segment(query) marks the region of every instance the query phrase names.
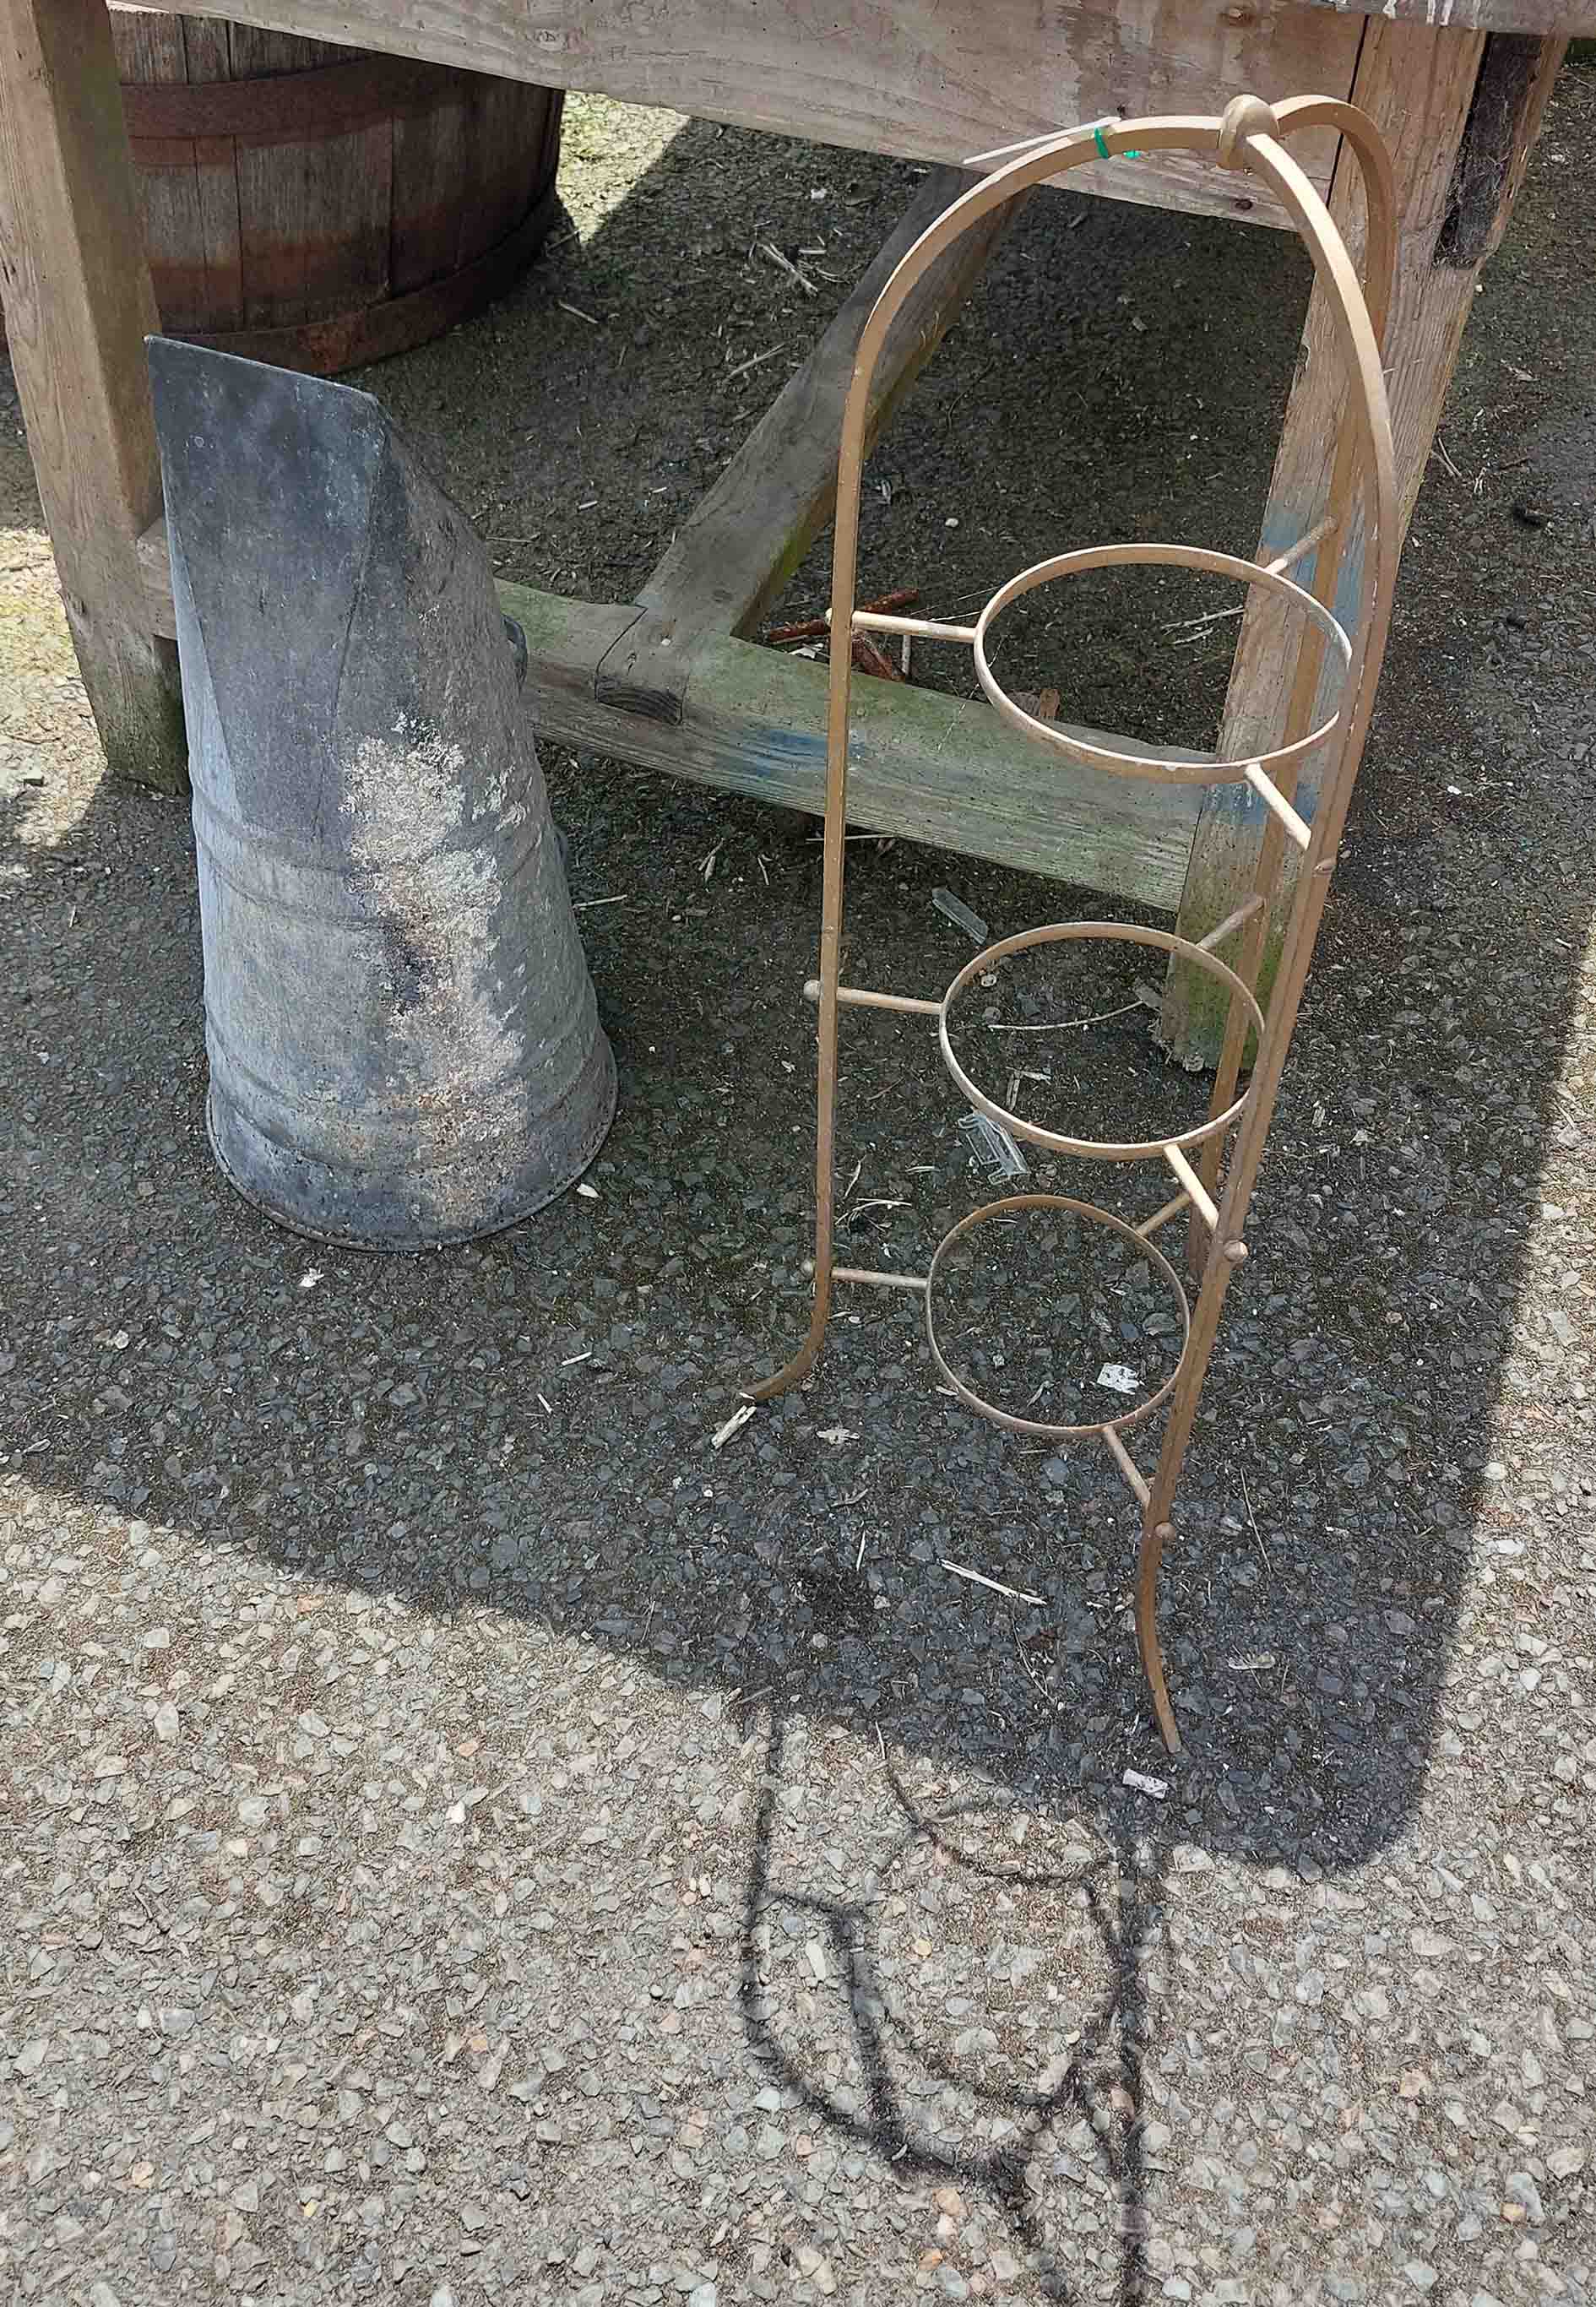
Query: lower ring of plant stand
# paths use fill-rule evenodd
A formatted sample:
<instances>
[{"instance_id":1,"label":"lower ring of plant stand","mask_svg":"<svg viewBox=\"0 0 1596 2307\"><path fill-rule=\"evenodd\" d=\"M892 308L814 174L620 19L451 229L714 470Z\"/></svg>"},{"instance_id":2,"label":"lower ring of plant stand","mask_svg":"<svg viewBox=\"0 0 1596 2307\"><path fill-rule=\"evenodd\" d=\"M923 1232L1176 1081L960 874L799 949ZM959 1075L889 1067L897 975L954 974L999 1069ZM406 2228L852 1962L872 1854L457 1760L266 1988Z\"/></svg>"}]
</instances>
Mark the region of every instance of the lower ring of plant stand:
<instances>
[{"instance_id":1,"label":"lower ring of plant stand","mask_svg":"<svg viewBox=\"0 0 1596 2307\"><path fill-rule=\"evenodd\" d=\"M1052 1193L1008 1196L969 1213L942 1238L931 1261L924 1289L927 1340L933 1362L942 1379L959 1400L993 1423L1010 1431L1051 1440L1119 1435L1150 1416L1168 1399L1178 1381L1190 1336L1190 1308L1177 1271L1161 1251L1124 1220L1091 1204ZM1180 1316L1180 1342L1174 1367L1164 1383L1148 1400L1117 1417L1079 1424L1060 1424L1031 1419L1004 1410L979 1394L950 1368L937 1335L934 1308L939 1270L953 1247L983 1223L1029 1210L1064 1212L1119 1235L1163 1277Z\"/></svg>"}]
</instances>

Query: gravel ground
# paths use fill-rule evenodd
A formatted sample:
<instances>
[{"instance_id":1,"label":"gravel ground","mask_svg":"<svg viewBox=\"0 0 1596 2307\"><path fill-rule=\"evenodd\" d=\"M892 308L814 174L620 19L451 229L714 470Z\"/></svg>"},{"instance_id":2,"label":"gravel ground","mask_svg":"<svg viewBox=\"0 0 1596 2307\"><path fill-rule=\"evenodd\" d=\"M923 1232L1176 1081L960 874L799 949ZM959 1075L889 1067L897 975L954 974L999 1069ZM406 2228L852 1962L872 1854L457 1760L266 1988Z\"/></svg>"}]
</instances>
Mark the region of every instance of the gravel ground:
<instances>
[{"instance_id":1,"label":"gravel ground","mask_svg":"<svg viewBox=\"0 0 1596 2307\"><path fill-rule=\"evenodd\" d=\"M1133 1529L1100 1463L999 1436L935 1392L912 1314L846 1307L812 1382L712 1450L741 1380L772 1365L803 1320L810 1049L800 987L819 879L810 828L604 762L549 760L622 1101L594 1200L421 1259L313 1250L239 1203L205 1139L193 846L183 811L104 785L60 620L12 399L0 438L5 1285L0 1304L0 2277L14 2300L1409 2302L1596 2299L1592 1797L1596 74L1566 74L1509 244L1487 277L1418 521L1360 810L1334 896L1252 1233L1232 1293L1166 1579L1165 1637L1189 1753L1163 1761L1128 1628ZM372 379L490 536L507 571L622 598L905 199L910 171L597 105L573 105L566 168L571 232L514 296ZM1063 200L1028 219L876 467L867 569L976 596L1063 527L1190 534L1246 549L1294 343L1301 271L1264 233ZM844 1177L871 1258L918 1256L978 1196L948 1092L900 1024L850 1022ZM1163 645L1162 597L1061 610L1016 642L1016 677L1061 678L1068 713L1197 736L1224 673ZM1068 909L1055 891L903 845L856 846L852 923L874 982L940 987L969 951L929 894L949 883L1000 932ZM1151 386L1140 330L1174 283L1212 302ZM1104 1042L1138 1111L1176 1088L1138 1038ZM825 242L812 306L754 240ZM941 1567L945 1556L1042 1596L1012 1607Z\"/></svg>"}]
</instances>

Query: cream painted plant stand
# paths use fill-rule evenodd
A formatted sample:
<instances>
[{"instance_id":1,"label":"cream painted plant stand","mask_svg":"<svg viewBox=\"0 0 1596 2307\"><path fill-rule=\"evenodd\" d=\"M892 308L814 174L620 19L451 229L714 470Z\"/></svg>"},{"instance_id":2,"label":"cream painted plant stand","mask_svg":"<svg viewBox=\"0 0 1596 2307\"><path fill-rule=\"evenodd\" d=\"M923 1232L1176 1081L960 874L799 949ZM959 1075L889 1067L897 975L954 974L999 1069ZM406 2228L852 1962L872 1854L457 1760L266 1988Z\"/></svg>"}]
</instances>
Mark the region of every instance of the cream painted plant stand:
<instances>
[{"instance_id":1,"label":"cream painted plant stand","mask_svg":"<svg viewBox=\"0 0 1596 2307\"><path fill-rule=\"evenodd\" d=\"M1347 105L1311 97L1270 106L1243 95L1219 117L1160 117L1100 123L1032 145L966 193L905 253L865 322L841 429L830 616L833 632L909 634L969 646L988 702L1038 752L1037 784L1063 759L1103 779L1253 792L1267 811L1249 892L1200 940L1114 922L1060 922L1008 937L967 962L939 999L884 993L841 982L853 675L851 648L834 641L830 655L820 974L805 991L819 1003L814 1296L809 1334L791 1362L748 1391L761 1401L806 1378L823 1344L836 1282L912 1291L922 1298L931 1359L957 1397L1004 1428L1050 1440L1100 1439L1143 1515L1134 1618L1159 1729L1172 1753L1181 1745L1165 1681L1157 1624L1157 1586L1179 1481L1229 1283L1246 1254L1243 1230L1374 701L1388 630L1399 555L1399 500L1382 356L1394 271L1394 203L1390 157L1368 116ZM925 272L958 239L1027 191L1094 160L1195 152L1267 189L1288 212L1309 252L1342 382L1326 501L1302 535L1280 554L1255 563L1188 544L1113 545L1069 552L1022 571L995 590L974 627L874 613L855 606L860 503L873 374L894 317ZM1304 633L1281 742L1251 757L1198 761L1111 748L1032 716L1000 688L987 655L992 622L1025 592L1103 566L1153 563L1224 575L1292 611ZM1214 986L1227 1021L1207 1119L1182 1134L1140 1142L1084 1141L1007 1111L982 1091L956 1054L950 1021L965 991L1008 957L1049 943L1125 941L1168 953ZM839 1011L852 1007L935 1019L942 1060L963 1098L1023 1140L1068 1156L1104 1162L1163 1162L1177 1187L1172 1198L1138 1226L1084 1201L1049 1193L1012 1195L965 1215L941 1240L922 1275L837 1265L834 1243L835 1137ZM974 1392L946 1359L934 1309L947 1254L988 1224L1057 1212L1118 1236L1172 1293L1183 1343L1164 1385L1118 1417L1062 1426L1006 1410ZM1362 283L1324 201L1286 149L1289 140L1331 124L1358 158L1368 207ZM1183 1216L1197 1291L1195 1309L1153 1234ZM1271 917L1284 904L1284 939L1267 1018L1254 998ZM1168 1416L1154 1471L1143 1473L1124 1437L1162 1410ZM1354 613L1345 627L1333 612L1355 517L1360 539ZM1310 759L1322 763L1318 806L1309 824L1294 807L1299 781ZM1257 1035L1256 1059L1241 1088L1241 1062L1249 1033ZM1312 554L1311 589L1285 573ZM1294 851L1301 863L1287 887L1283 862ZM1322 672L1334 699L1320 717Z\"/></svg>"}]
</instances>

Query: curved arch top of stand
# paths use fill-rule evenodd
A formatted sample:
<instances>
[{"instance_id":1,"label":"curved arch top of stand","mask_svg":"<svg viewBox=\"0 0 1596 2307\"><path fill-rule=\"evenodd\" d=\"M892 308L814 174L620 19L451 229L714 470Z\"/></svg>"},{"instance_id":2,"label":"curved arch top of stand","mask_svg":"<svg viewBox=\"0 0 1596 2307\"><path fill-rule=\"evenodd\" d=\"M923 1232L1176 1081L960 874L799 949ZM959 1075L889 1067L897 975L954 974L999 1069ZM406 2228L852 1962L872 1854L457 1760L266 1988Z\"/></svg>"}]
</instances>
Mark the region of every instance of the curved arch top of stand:
<instances>
[{"instance_id":1,"label":"curved arch top of stand","mask_svg":"<svg viewBox=\"0 0 1596 2307\"><path fill-rule=\"evenodd\" d=\"M1217 982L1230 997L1240 1002L1255 1032L1262 1037L1266 1020L1252 991L1233 970L1206 949L1171 932L1139 925L1108 922L1055 923L1025 931L985 948L960 970L946 991L938 1015L939 1042L945 1067L955 1083L974 1109L1027 1143L1076 1157L1123 1162L1164 1156L1171 1145L1186 1152L1229 1131L1243 1112L1251 1091L1244 1091L1223 1111L1186 1131L1165 1137L1120 1142L1078 1139L1027 1121L986 1095L969 1076L953 1051L948 1020L953 1005L974 980L997 962L1042 944L1098 941L1139 944L1188 961Z\"/></svg>"},{"instance_id":2,"label":"curved arch top of stand","mask_svg":"<svg viewBox=\"0 0 1596 2307\"><path fill-rule=\"evenodd\" d=\"M1383 646L1399 553L1398 489L1380 348L1389 304L1395 246L1391 164L1372 122L1342 99L1309 96L1271 107L1238 98L1223 116L1178 115L1086 124L979 158L971 165L996 164L934 222L905 254L872 308L861 335L841 432L833 559L833 622L845 627L854 613L859 509L872 382L891 323L918 279L948 246L998 206L1038 184L1060 181L1087 162L1165 151L1188 152L1261 177L1284 206L1308 251L1327 305L1338 361L1349 385L1345 425L1360 469L1343 480L1364 490L1367 536L1351 690L1335 731L1345 742L1361 744L1373 699L1365 674L1368 639L1377 635L1376 656ZM1369 205L1365 259L1368 304L1355 268L1325 202L1277 138L1323 125L1344 136L1362 178ZM1163 768L1125 755L1100 764L1119 774L1198 784L1227 783L1248 766L1217 770L1189 763ZM843 650L832 657L828 746L845 753L852 652Z\"/></svg>"},{"instance_id":3,"label":"curved arch top of stand","mask_svg":"<svg viewBox=\"0 0 1596 2307\"><path fill-rule=\"evenodd\" d=\"M988 660L987 639L992 622L1014 600L1054 579L1116 566L1175 566L1226 577L1268 592L1285 602L1321 632L1344 674L1351 665L1351 640L1334 615L1302 587L1275 570L1241 557L1198 546L1151 542L1118 544L1077 549L1038 562L1010 578L988 600L975 625L973 647L977 678L987 698L1002 717L1029 739L1108 773L1161 782L1207 785L1246 779L1249 770L1270 771L1295 762L1333 737L1342 725L1342 708L1296 742L1243 759L1202 761L1128 753L1092 743L1027 712L1000 686Z\"/></svg>"}]
</instances>

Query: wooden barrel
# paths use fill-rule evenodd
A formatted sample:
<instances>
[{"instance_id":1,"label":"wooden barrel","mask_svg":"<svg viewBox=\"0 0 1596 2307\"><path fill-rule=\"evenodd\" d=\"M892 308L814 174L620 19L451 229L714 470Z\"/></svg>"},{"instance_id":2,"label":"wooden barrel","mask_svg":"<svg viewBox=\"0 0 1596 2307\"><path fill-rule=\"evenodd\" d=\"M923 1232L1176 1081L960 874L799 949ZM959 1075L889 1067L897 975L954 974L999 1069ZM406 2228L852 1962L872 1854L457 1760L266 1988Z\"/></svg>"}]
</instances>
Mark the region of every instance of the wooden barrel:
<instances>
[{"instance_id":1,"label":"wooden barrel","mask_svg":"<svg viewBox=\"0 0 1596 2307\"><path fill-rule=\"evenodd\" d=\"M158 306L169 332L278 364L329 374L425 342L502 293L530 262L553 221L562 97L539 87L204 18L112 6L111 20Z\"/></svg>"}]
</instances>

